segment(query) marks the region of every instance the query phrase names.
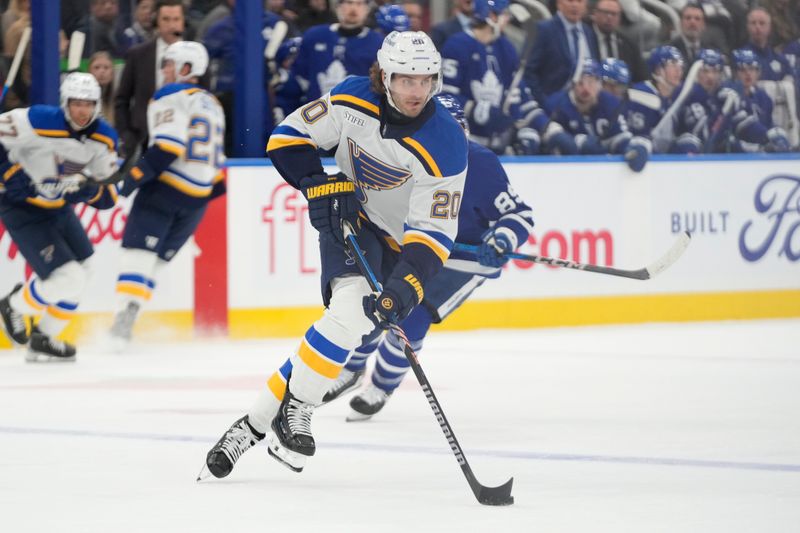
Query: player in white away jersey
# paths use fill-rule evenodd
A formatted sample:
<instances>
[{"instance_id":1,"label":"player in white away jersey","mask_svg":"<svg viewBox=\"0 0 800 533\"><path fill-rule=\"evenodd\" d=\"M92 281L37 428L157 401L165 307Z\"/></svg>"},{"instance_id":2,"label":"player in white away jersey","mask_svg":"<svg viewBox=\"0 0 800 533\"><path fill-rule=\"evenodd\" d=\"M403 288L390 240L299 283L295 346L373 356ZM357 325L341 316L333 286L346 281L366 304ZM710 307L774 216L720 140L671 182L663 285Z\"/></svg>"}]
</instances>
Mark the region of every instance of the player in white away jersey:
<instances>
[{"instance_id":1,"label":"player in white away jersey","mask_svg":"<svg viewBox=\"0 0 800 533\"><path fill-rule=\"evenodd\" d=\"M127 195L138 189L126 225L122 240L121 270L117 280L118 308L111 334L118 348L123 348L130 339L137 314L154 290L158 271L170 261L196 230L204 215L209 201L226 192L221 167L224 162L223 145L225 122L222 107L214 96L196 85L208 66L208 55L204 46L198 42L180 41L169 46L165 51L162 69L165 85L156 92L148 107L148 122L150 146L124 181L120 194Z\"/></svg>"},{"instance_id":2,"label":"player in white away jersey","mask_svg":"<svg viewBox=\"0 0 800 533\"><path fill-rule=\"evenodd\" d=\"M274 131L267 148L274 164L286 181L303 192L308 201L310 221L320 233L322 296L326 309L322 317L309 328L295 353L275 372L248 413L234 423L207 455L206 468L216 477L228 476L240 454L269 434L269 453L294 471L302 471L306 458L316 453L311 428L312 413L339 374L350 351L360 345L363 336L402 320L423 299L426 283L440 271L451 250L455 238L467 164L467 143L462 128L442 105L430 98L441 88L441 58L429 37L421 32L391 32L384 41L369 77L350 77L336 86L327 94L290 114ZM366 252L366 259L383 283L383 292L376 296L345 249L341 226L344 219L357 226L359 244ZM333 150L341 173L325 175L317 150Z\"/></svg>"},{"instance_id":3,"label":"player in white away jersey","mask_svg":"<svg viewBox=\"0 0 800 533\"><path fill-rule=\"evenodd\" d=\"M28 344L27 360L75 360L75 346L57 339L75 313L90 274L90 260L94 249L74 210L74 203L87 203L98 209L111 208L117 201L115 185L102 185L96 182L110 177L117 168L117 132L101 118L101 90L94 76L84 73L73 73L66 77L60 88L60 106L39 105L10 111L0 116L0 218L23 256L36 274L23 284L18 284L10 294L0 300L0 316L9 336L18 344ZM28 334L24 316L42 316Z\"/></svg>"}]
</instances>

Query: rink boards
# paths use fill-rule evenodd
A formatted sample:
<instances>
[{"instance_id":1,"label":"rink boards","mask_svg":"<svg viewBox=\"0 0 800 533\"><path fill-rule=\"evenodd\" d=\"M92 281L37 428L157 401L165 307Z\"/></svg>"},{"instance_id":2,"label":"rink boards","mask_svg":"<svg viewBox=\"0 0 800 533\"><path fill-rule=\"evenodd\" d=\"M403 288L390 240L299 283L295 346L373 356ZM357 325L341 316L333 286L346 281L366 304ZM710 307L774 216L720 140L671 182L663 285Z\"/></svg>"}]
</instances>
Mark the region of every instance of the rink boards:
<instances>
[{"instance_id":1,"label":"rink boards","mask_svg":"<svg viewBox=\"0 0 800 533\"><path fill-rule=\"evenodd\" d=\"M518 327L657 321L708 320L800 316L800 160L795 157L700 157L688 160L663 156L649 163L643 174L634 174L617 158L521 158L503 160L514 189L534 208L537 229L520 251L628 269L645 267L669 248L681 231L690 230L694 239L682 259L654 280L639 281L511 261L500 279L487 281L441 328ZM288 186L266 160L230 160L227 197L213 202L195 241L181 251L161 280L136 332L163 337L189 338L195 329L211 329L235 337L298 335L320 314L319 267L315 232L308 222L306 203L300 193ZM86 335L107 328L113 308L119 244L128 202L102 213L81 206L77 208L95 246L93 288L87 293L72 334ZM0 230L0 291L7 292L25 273L25 265L5 231Z\"/></svg>"}]
</instances>

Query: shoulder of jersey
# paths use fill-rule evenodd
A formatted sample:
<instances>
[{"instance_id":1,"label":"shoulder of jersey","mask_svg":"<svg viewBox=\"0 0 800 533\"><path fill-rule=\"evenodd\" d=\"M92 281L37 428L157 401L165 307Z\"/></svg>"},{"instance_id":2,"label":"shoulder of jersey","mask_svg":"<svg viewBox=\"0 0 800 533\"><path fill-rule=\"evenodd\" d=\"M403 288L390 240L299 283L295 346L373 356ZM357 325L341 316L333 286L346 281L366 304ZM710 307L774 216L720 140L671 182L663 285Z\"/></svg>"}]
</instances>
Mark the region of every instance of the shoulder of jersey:
<instances>
[{"instance_id":1,"label":"shoulder of jersey","mask_svg":"<svg viewBox=\"0 0 800 533\"><path fill-rule=\"evenodd\" d=\"M193 84L183 83L173 83L165 85L155 92L153 96L153 100L157 100L170 95L184 92L188 94L194 94L205 90Z\"/></svg>"},{"instance_id":2,"label":"shoulder of jersey","mask_svg":"<svg viewBox=\"0 0 800 533\"><path fill-rule=\"evenodd\" d=\"M104 144L108 147L109 151L115 151L117 148L118 138L118 134L114 128L103 118L97 118L97 125L94 133L90 134L88 138Z\"/></svg>"},{"instance_id":3,"label":"shoulder of jersey","mask_svg":"<svg viewBox=\"0 0 800 533\"><path fill-rule=\"evenodd\" d=\"M473 47L478 41L465 32L461 31L451 36L447 39L442 47L442 52L446 51L452 52L462 50L466 47Z\"/></svg>"},{"instance_id":4,"label":"shoulder of jersey","mask_svg":"<svg viewBox=\"0 0 800 533\"><path fill-rule=\"evenodd\" d=\"M323 40L331 35L337 33L331 29L332 24L319 24L321 25L312 26L303 33L303 42L307 42L310 43Z\"/></svg>"},{"instance_id":5,"label":"shoulder of jersey","mask_svg":"<svg viewBox=\"0 0 800 533\"><path fill-rule=\"evenodd\" d=\"M598 99L601 105L608 107L616 108L620 103L620 99L613 94L605 90L601 90L598 95Z\"/></svg>"},{"instance_id":6,"label":"shoulder of jersey","mask_svg":"<svg viewBox=\"0 0 800 533\"><path fill-rule=\"evenodd\" d=\"M69 133L63 111L60 107L47 105L33 105L28 110L28 119L34 132L38 135L44 137L68 137Z\"/></svg>"},{"instance_id":7,"label":"shoulder of jersey","mask_svg":"<svg viewBox=\"0 0 800 533\"><path fill-rule=\"evenodd\" d=\"M417 158L429 174L436 177L447 177L456 175L463 172L466 168L467 160L467 139L464 131L445 108L435 100L435 113L426 121L424 125L411 136L400 139L399 142Z\"/></svg>"},{"instance_id":8,"label":"shoulder of jersey","mask_svg":"<svg viewBox=\"0 0 800 533\"><path fill-rule=\"evenodd\" d=\"M335 106L342 106L352 108L376 119L380 117L380 97L370 89L370 81L368 77L360 76L351 76L342 81L331 90L330 95L331 104Z\"/></svg>"}]
</instances>

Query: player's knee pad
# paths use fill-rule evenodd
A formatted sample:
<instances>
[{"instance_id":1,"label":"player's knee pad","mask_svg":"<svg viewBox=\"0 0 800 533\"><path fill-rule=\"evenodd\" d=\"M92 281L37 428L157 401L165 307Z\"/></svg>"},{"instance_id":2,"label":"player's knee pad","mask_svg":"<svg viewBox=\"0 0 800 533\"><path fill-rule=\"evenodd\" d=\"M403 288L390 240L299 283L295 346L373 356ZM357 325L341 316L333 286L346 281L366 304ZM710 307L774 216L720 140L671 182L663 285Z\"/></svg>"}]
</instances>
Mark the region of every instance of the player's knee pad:
<instances>
[{"instance_id":1,"label":"player's knee pad","mask_svg":"<svg viewBox=\"0 0 800 533\"><path fill-rule=\"evenodd\" d=\"M316 330L332 343L347 350L353 350L361 344L363 336L368 334L375 329L373 322L365 315L363 304L363 298L372 292L365 278L361 276L349 276L334 279L332 283L332 293L330 303L323 316L314 326Z\"/></svg>"},{"instance_id":2,"label":"player's knee pad","mask_svg":"<svg viewBox=\"0 0 800 533\"><path fill-rule=\"evenodd\" d=\"M75 261L71 261L54 270L46 279L37 284L37 288L42 297L49 302L54 303L62 301L74 302L78 302L82 294L87 283L88 277L87 272L82 265Z\"/></svg>"}]
</instances>

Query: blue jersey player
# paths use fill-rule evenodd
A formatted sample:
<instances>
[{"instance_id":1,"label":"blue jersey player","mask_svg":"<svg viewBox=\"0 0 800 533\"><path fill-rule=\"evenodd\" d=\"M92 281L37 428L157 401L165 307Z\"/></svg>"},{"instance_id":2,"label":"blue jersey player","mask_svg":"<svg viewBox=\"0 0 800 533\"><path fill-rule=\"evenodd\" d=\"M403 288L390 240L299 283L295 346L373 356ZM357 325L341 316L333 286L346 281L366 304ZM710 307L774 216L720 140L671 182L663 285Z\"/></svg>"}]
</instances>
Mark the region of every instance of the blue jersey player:
<instances>
[{"instance_id":1,"label":"blue jersey player","mask_svg":"<svg viewBox=\"0 0 800 533\"><path fill-rule=\"evenodd\" d=\"M425 337L431 324L441 322L461 305L486 279L497 278L506 260L502 252L512 251L527 240L533 226L532 210L511 188L507 176L496 155L484 147L470 140L468 155L468 168L463 199L460 209L456 242L480 246L478 255L454 251L442 269L430 282L424 299L401 324L415 353L420 352ZM381 410L390 396L399 385L408 371L410 365L403 352L403 343L391 330L382 337L379 335L369 340L353 352L346 365L323 400L330 401L355 388L365 376L367 359L377 351L377 358L369 383L351 399L348 420L365 420ZM449 95L436 96L466 130L467 124L459 104Z\"/></svg>"},{"instance_id":2,"label":"blue jersey player","mask_svg":"<svg viewBox=\"0 0 800 533\"><path fill-rule=\"evenodd\" d=\"M76 311L82 294L90 276L90 266L93 247L73 209L73 204L83 202L99 209L112 207L116 203L117 193L114 185L101 185L96 182L111 177L117 166L117 132L101 118L101 89L92 74L74 73L66 77L60 88L60 107L39 105L10 111L0 116L0 218L22 254L35 273L26 283L17 285L11 293L0 300L2 322L10 337L18 344L28 344L27 360L75 360L75 346L57 339ZM29 334L25 322L25 316L42 318Z\"/></svg>"},{"instance_id":3,"label":"blue jersey player","mask_svg":"<svg viewBox=\"0 0 800 533\"><path fill-rule=\"evenodd\" d=\"M444 82L443 91L455 97L465 110L470 130L470 139L488 147L497 154L535 155L540 152L541 141L545 141L545 148L563 153L576 153L574 142L558 125L550 121L533 97L523 80L517 87L512 87L512 81L520 59L513 44L500 32L507 21L507 0L475 0L470 30L457 33L448 39L442 48Z\"/></svg>"},{"instance_id":4,"label":"blue jersey player","mask_svg":"<svg viewBox=\"0 0 800 533\"><path fill-rule=\"evenodd\" d=\"M259 441L267 437L269 454L294 471L299 472L316 449L311 427L312 414L338 376L350 352L360 345L364 336L403 320L435 285L431 283L449 257L456 235L467 164L467 142L463 130L445 108L431 97L441 89L441 57L430 38L423 32L392 32L385 38L369 77L351 77L334 87L329 93L290 114L273 132L267 147L270 158L285 180L303 193L309 203L309 218L320 235L322 300L326 307L322 317L310 326L294 353L271 377L247 414L233 423L207 455L201 479L207 469L214 477L228 476L239 456ZM357 225L357 238L370 265L382 283L383 291L376 296L343 245L342 221ZM334 150L339 173L326 176L317 150Z\"/></svg>"},{"instance_id":5,"label":"blue jersey player","mask_svg":"<svg viewBox=\"0 0 800 533\"><path fill-rule=\"evenodd\" d=\"M628 129L625 118L621 112L621 102L617 97L606 91L601 89L601 69L599 64L591 59L586 59L582 64L580 74L569 89L555 92L547 99L546 108L552 120L559 123L566 132L574 136L581 154L623 154L630 168L638 172L642 170L649 157L651 148L649 140L643 137L634 137Z\"/></svg>"},{"instance_id":6,"label":"blue jersey player","mask_svg":"<svg viewBox=\"0 0 800 533\"><path fill-rule=\"evenodd\" d=\"M166 84L156 92L148 107L148 119L150 146L125 179L121 192L127 195L137 190L126 224L122 239L121 270L117 279L118 310L110 333L116 349L123 349L130 339L134 323L140 308L149 300L156 285L157 272L169 262L193 234L202 219L209 201L226 192L221 167L224 162L223 145L225 121L221 105L213 95L196 85L208 66L208 55L204 46L198 42L180 41L165 49L162 70Z\"/></svg>"}]
</instances>

